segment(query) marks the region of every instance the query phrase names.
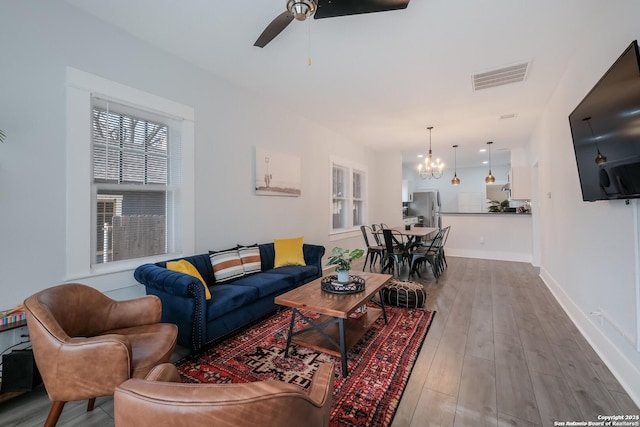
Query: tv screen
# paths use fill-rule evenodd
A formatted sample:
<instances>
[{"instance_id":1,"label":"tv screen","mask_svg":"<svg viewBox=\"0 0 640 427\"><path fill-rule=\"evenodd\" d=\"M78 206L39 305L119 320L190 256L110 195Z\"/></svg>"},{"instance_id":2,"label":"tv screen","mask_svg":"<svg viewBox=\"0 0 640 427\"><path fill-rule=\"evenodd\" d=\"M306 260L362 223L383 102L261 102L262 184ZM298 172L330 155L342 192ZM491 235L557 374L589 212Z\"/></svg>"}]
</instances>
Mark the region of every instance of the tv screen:
<instances>
[{"instance_id":1,"label":"tv screen","mask_svg":"<svg viewBox=\"0 0 640 427\"><path fill-rule=\"evenodd\" d=\"M633 41L569 116L569 119L583 200L588 201L640 198L640 57L637 41Z\"/></svg>"}]
</instances>

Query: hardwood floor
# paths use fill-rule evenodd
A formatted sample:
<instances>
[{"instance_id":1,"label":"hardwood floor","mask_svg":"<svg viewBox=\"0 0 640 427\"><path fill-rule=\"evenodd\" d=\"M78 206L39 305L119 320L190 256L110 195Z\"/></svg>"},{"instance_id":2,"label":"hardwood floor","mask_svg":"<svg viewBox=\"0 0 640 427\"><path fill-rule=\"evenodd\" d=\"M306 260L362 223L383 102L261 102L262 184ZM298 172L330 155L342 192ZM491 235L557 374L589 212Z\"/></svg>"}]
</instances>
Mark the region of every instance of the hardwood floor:
<instances>
[{"instance_id":1,"label":"hardwood floor","mask_svg":"<svg viewBox=\"0 0 640 427\"><path fill-rule=\"evenodd\" d=\"M427 308L437 310L432 328L428 334L393 422L392 427L423 426L553 426L555 421L597 421L597 415L640 414L638 408L575 327L538 276L538 272L530 264L449 257L449 267L437 284L430 276L421 280L428 292Z\"/></svg>"},{"instance_id":2,"label":"hardwood floor","mask_svg":"<svg viewBox=\"0 0 640 427\"><path fill-rule=\"evenodd\" d=\"M640 414L639 410L586 341L577 330L539 278L536 269L524 263L448 257L449 266L437 284L429 273L417 280L424 284L428 294L427 308L437 311L393 421L392 427L457 426L553 426L553 421L597 421L597 415ZM42 426L50 406L46 392L41 388L0 404L0 426ZM95 411L85 412L86 402L67 403L58 426L113 426L113 401L111 397L97 398Z\"/></svg>"}]
</instances>

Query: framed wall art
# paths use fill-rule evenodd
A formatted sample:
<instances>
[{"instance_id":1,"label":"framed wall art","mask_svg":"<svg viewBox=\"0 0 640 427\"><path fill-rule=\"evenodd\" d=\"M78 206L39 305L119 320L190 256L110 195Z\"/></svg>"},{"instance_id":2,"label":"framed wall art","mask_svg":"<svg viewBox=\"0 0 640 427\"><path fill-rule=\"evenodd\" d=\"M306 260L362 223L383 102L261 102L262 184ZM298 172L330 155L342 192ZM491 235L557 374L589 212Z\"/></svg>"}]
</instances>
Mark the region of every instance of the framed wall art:
<instances>
[{"instance_id":1,"label":"framed wall art","mask_svg":"<svg viewBox=\"0 0 640 427\"><path fill-rule=\"evenodd\" d=\"M256 148L255 153L255 195L284 196L297 197L301 195L301 162L300 157L261 148Z\"/></svg>"}]
</instances>

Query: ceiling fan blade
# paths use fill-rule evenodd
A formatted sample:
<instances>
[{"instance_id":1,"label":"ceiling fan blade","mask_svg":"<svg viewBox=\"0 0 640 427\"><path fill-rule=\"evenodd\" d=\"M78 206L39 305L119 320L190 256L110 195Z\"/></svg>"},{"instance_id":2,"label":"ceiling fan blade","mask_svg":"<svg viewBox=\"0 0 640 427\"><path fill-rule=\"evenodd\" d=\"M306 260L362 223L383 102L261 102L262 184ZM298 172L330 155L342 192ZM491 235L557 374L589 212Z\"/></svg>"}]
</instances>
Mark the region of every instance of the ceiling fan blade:
<instances>
[{"instance_id":1,"label":"ceiling fan blade","mask_svg":"<svg viewBox=\"0 0 640 427\"><path fill-rule=\"evenodd\" d=\"M276 17L265 29L253 45L262 48L268 44L272 40L288 26L294 18L294 15L287 10Z\"/></svg>"},{"instance_id":2,"label":"ceiling fan blade","mask_svg":"<svg viewBox=\"0 0 640 427\"><path fill-rule=\"evenodd\" d=\"M316 19L351 15L367 13L380 12L393 10L404 9L407 7L410 0L318 0L318 5L314 17Z\"/></svg>"}]
</instances>

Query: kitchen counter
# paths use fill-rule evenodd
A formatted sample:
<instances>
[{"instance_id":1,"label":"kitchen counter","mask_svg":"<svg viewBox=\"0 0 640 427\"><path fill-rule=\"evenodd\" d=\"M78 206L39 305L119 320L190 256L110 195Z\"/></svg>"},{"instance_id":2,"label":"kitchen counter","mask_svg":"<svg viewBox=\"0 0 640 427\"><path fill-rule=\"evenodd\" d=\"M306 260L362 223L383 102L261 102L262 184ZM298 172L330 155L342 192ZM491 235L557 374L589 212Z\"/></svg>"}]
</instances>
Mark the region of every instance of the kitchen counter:
<instances>
[{"instance_id":1,"label":"kitchen counter","mask_svg":"<svg viewBox=\"0 0 640 427\"><path fill-rule=\"evenodd\" d=\"M530 216L531 212L526 213L512 212L441 212L441 215L507 215Z\"/></svg>"},{"instance_id":2,"label":"kitchen counter","mask_svg":"<svg viewBox=\"0 0 640 427\"><path fill-rule=\"evenodd\" d=\"M523 262L531 262L532 254L532 230L533 226L531 214L518 213L486 212L482 213L462 212L442 212L442 227L451 226L449 238L446 244L448 255L470 258L494 259Z\"/></svg>"}]
</instances>

